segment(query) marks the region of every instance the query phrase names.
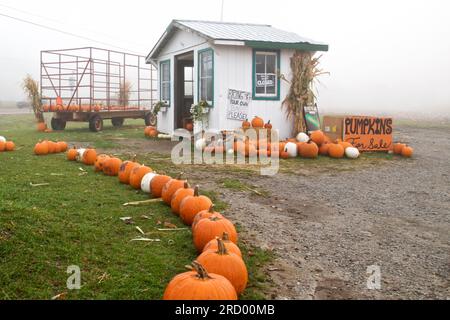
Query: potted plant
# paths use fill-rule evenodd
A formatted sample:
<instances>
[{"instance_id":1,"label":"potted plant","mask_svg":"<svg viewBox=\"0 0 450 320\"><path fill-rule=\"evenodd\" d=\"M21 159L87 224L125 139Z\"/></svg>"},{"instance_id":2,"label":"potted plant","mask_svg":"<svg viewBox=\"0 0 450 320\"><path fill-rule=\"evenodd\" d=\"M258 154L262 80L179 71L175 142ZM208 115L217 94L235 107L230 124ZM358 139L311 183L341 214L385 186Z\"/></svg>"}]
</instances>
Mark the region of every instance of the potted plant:
<instances>
[{"instance_id":1,"label":"potted plant","mask_svg":"<svg viewBox=\"0 0 450 320\"><path fill-rule=\"evenodd\" d=\"M202 130L206 126L205 123L207 120L207 115L210 111L210 107L207 101L201 100L198 104L194 105L192 105L190 112L192 116L192 119L194 123L194 128L198 130Z\"/></svg>"}]
</instances>

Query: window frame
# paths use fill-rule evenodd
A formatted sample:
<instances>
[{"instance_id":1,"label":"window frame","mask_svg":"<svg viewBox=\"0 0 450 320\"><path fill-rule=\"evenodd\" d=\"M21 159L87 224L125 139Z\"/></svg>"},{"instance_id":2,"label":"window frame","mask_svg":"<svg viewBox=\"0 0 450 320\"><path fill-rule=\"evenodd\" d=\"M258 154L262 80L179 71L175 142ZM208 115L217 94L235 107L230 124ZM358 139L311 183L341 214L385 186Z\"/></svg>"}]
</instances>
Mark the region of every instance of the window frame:
<instances>
[{"instance_id":1,"label":"window frame","mask_svg":"<svg viewBox=\"0 0 450 320\"><path fill-rule=\"evenodd\" d=\"M164 102L166 105L166 106L170 107L171 105L171 84L172 86L171 79L171 60L169 59L165 60L160 62L160 101ZM163 86L163 82L166 83L168 82L169 86L169 99L167 100L163 100L163 89L162 91ZM165 81L163 79L163 67L164 65L168 65L169 69L169 79Z\"/></svg>"},{"instance_id":2,"label":"window frame","mask_svg":"<svg viewBox=\"0 0 450 320\"><path fill-rule=\"evenodd\" d=\"M214 107L215 91L215 59L214 55L215 53L213 48L207 48L198 51L198 59L197 64L198 62L197 71L198 75L197 80L197 98L198 102L202 101L201 94L201 70L202 65L201 60L202 53L203 54L207 52L211 52L212 58L212 101L207 101L210 107Z\"/></svg>"},{"instance_id":3,"label":"window frame","mask_svg":"<svg viewBox=\"0 0 450 320\"><path fill-rule=\"evenodd\" d=\"M252 83L252 92L253 100L270 101L280 101L280 95L281 83L280 79L278 75L280 71L281 61L281 57L280 50L260 49L253 49L253 54ZM276 73L276 80L277 82L275 86L276 90L276 94L257 94L256 91L256 58L257 54L275 55L276 57L275 61L276 61L275 71Z\"/></svg>"}]
</instances>

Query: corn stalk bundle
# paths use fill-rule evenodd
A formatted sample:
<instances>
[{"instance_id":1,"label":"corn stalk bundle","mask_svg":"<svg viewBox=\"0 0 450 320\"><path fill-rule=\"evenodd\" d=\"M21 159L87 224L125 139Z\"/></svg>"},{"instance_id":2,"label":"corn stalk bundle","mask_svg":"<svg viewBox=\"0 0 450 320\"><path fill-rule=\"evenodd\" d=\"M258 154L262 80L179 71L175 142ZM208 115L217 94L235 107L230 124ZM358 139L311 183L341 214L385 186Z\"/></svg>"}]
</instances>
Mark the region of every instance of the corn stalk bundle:
<instances>
[{"instance_id":1,"label":"corn stalk bundle","mask_svg":"<svg viewBox=\"0 0 450 320\"><path fill-rule=\"evenodd\" d=\"M120 84L120 87L118 95L118 102L120 106L127 106L129 103L131 90L132 88L132 84L128 81L126 81L122 84Z\"/></svg>"},{"instance_id":2,"label":"corn stalk bundle","mask_svg":"<svg viewBox=\"0 0 450 320\"><path fill-rule=\"evenodd\" d=\"M33 79L30 75L27 75L24 79L22 85L23 90L24 90L32 107L35 116L38 122L44 122L44 119L42 111L42 104L41 97L39 89L39 83Z\"/></svg>"},{"instance_id":3,"label":"corn stalk bundle","mask_svg":"<svg viewBox=\"0 0 450 320\"><path fill-rule=\"evenodd\" d=\"M314 84L318 76L327 73L318 68L320 57L313 58L314 53L312 52L299 51L297 50L291 59L292 80L289 94L283 102L283 106L288 120L293 120L294 124L293 133L295 135L300 132L304 132L306 128L304 121L304 106L315 104L316 97L314 90Z\"/></svg>"}]
</instances>

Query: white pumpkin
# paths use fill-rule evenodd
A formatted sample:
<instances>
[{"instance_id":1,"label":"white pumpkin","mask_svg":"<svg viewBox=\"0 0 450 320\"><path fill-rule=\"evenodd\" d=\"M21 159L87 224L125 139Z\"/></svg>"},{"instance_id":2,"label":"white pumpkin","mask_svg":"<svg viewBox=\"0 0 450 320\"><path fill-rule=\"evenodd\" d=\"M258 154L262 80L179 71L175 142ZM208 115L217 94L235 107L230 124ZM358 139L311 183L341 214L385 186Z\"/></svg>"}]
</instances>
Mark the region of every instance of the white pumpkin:
<instances>
[{"instance_id":1,"label":"white pumpkin","mask_svg":"<svg viewBox=\"0 0 450 320\"><path fill-rule=\"evenodd\" d=\"M234 155L235 151L234 153L234 149L230 149L226 152L230 155Z\"/></svg>"},{"instance_id":2,"label":"white pumpkin","mask_svg":"<svg viewBox=\"0 0 450 320\"><path fill-rule=\"evenodd\" d=\"M7 141L5 137L1 136L0 137L0 142L4 142L5 143Z\"/></svg>"},{"instance_id":3,"label":"white pumpkin","mask_svg":"<svg viewBox=\"0 0 450 320\"><path fill-rule=\"evenodd\" d=\"M298 142L302 142L305 143L309 142L310 138L306 133L301 132L301 133L298 134L296 138Z\"/></svg>"},{"instance_id":4,"label":"white pumpkin","mask_svg":"<svg viewBox=\"0 0 450 320\"><path fill-rule=\"evenodd\" d=\"M360 154L359 150L357 148L351 147L347 147L345 151L346 157L351 159L355 159L359 158Z\"/></svg>"},{"instance_id":5,"label":"white pumpkin","mask_svg":"<svg viewBox=\"0 0 450 320\"><path fill-rule=\"evenodd\" d=\"M150 185L152 180L157 176L157 174L152 172L153 173L149 173L144 176L141 181L141 190L146 193L151 193L151 189Z\"/></svg>"},{"instance_id":6,"label":"white pumpkin","mask_svg":"<svg viewBox=\"0 0 450 320\"><path fill-rule=\"evenodd\" d=\"M83 159L84 154L86 151L86 149L84 148L79 148L78 150L77 148L78 156L78 161L82 161L80 160Z\"/></svg>"},{"instance_id":7,"label":"white pumpkin","mask_svg":"<svg viewBox=\"0 0 450 320\"><path fill-rule=\"evenodd\" d=\"M196 141L195 146L196 150L201 151L203 151L205 149L206 145L206 140L204 139L200 139Z\"/></svg>"},{"instance_id":8,"label":"white pumpkin","mask_svg":"<svg viewBox=\"0 0 450 320\"><path fill-rule=\"evenodd\" d=\"M290 158L294 158L297 157L298 153L298 149L296 144L291 142L288 142L285 147L285 151L288 153Z\"/></svg>"}]
</instances>

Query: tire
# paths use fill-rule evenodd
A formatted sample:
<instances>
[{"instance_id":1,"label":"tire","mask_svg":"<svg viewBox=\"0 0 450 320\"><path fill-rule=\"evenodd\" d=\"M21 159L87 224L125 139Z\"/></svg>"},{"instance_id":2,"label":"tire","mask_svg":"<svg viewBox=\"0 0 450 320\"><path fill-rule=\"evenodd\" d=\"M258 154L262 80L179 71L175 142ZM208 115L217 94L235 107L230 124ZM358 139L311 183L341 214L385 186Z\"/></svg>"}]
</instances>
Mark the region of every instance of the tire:
<instances>
[{"instance_id":1,"label":"tire","mask_svg":"<svg viewBox=\"0 0 450 320\"><path fill-rule=\"evenodd\" d=\"M96 115L89 120L89 127L90 131L95 132L99 132L103 130L103 120L100 116Z\"/></svg>"},{"instance_id":2,"label":"tire","mask_svg":"<svg viewBox=\"0 0 450 320\"><path fill-rule=\"evenodd\" d=\"M122 127L124 123L124 118L112 118L111 121L113 126L116 127Z\"/></svg>"},{"instance_id":3,"label":"tire","mask_svg":"<svg viewBox=\"0 0 450 320\"><path fill-rule=\"evenodd\" d=\"M54 131L63 131L66 127L66 121L62 120L63 119L52 118L51 121L51 126Z\"/></svg>"},{"instance_id":4,"label":"tire","mask_svg":"<svg viewBox=\"0 0 450 320\"><path fill-rule=\"evenodd\" d=\"M157 126L157 117L152 114L154 113L147 113L144 118L146 127L147 126Z\"/></svg>"}]
</instances>

